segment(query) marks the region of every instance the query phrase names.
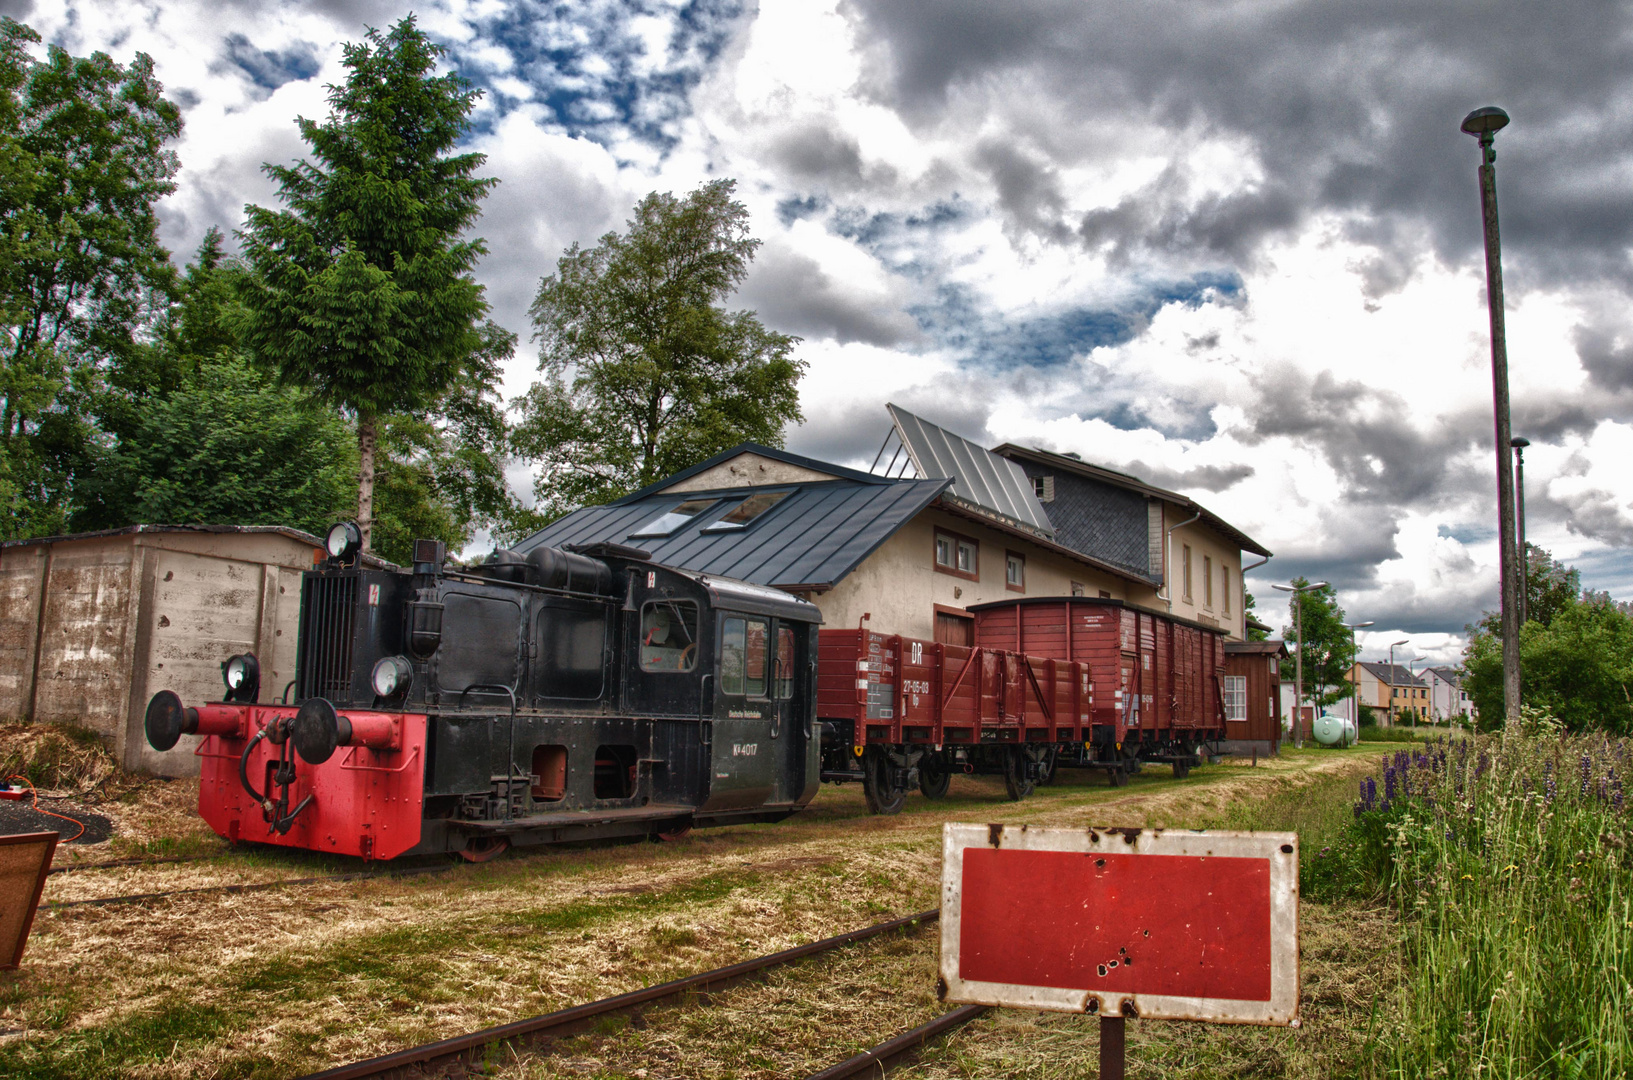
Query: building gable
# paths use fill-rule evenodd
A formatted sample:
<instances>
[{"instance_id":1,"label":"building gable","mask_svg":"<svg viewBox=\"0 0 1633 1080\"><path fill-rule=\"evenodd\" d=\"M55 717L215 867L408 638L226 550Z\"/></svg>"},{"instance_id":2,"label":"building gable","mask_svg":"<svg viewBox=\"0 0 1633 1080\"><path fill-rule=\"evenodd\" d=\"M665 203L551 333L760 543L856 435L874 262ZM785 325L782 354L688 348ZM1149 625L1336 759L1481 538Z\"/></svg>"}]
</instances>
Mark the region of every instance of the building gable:
<instances>
[{"instance_id":1,"label":"building gable","mask_svg":"<svg viewBox=\"0 0 1633 1080\"><path fill-rule=\"evenodd\" d=\"M697 492L769 485L837 480L837 473L819 471L805 465L744 449L731 458L657 489L666 492Z\"/></svg>"}]
</instances>

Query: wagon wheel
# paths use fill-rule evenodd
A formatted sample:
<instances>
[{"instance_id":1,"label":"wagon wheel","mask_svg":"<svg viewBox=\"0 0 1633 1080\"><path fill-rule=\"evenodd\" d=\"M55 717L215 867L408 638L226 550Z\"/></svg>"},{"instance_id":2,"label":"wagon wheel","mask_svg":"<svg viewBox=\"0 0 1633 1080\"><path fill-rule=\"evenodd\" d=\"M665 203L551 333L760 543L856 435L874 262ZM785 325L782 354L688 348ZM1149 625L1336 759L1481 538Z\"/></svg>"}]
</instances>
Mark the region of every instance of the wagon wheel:
<instances>
[{"instance_id":1,"label":"wagon wheel","mask_svg":"<svg viewBox=\"0 0 1633 1080\"><path fill-rule=\"evenodd\" d=\"M940 799L946 796L950 786L951 772L945 761L939 754L932 752L925 755L919 764L919 784L921 792L929 799Z\"/></svg>"},{"instance_id":2,"label":"wagon wheel","mask_svg":"<svg viewBox=\"0 0 1633 1080\"><path fill-rule=\"evenodd\" d=\"M1011 801L1018 801L1030 796L1035 786L1035 781L1026 778L1026 770L1029 759L1024 749L1020 747L1008 747L1005 753L1003 769L1006 794Z\"/></svg>"},{"instance_id":3,"label":"wagon wheel","mask_svg":"<svg viewBox=\"0 0 1633 1080\"><path fill-rule=\"evenodd\" d=\"M458 852L461 858L474 863L487 862L497 857L510 847L509 837L473 837L468 840L466 846Z\"/></svg>"},{"instance_id":4,"label":"wagon wheel","mask_svg":"<svg viewBox=\"0 0 1633 1080\"><path fill-rule=\"evenodd\" d=\"M1050 786L1055 783L1058 773L1058 759L1059 753L1057 748L1051 747L1046 752L1042 765L1042 773L1037 783L1043 786Z\"/></svg>"},{"instance_id":5,"label":"wagon wheel","mask_svg":"<svg viewBox=\"0 0 1633 1080\"><path fill-rule=\"evenodd\" d=\"M862 764L864 777L863 786L866 803L870 812L879 815L894 815L902 810L906 797L906 786L897 786L894 781L894 771L887 748L878 746L868 746L865 752Z\"/></svg>"}]
</instances>

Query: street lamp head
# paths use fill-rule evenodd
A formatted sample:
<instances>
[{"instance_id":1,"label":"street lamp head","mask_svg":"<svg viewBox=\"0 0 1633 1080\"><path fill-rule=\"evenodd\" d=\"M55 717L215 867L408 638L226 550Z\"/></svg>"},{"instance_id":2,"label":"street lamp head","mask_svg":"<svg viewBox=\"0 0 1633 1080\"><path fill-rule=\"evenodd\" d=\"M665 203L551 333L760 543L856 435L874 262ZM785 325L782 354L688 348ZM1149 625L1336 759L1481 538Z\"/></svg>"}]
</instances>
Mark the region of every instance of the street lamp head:
<instances>
[{"instance_id":1,"label":"street lamp head","mask_svg":"<svg viewBox=\"0 0 1633 1080\"><path fill-rule=\"evenodd\" d=\"M1510 439L1510 446L1515 449L1523 449L1530 445L1529 440L1523 437L1516 436Z\"/></svg>"},{"instance_id":2,"label":"street lamp head","mask_svg":"<svg viewBox=\"0 0 1633 1080\"><path fill-rule=\"evenodd\" d=\"M1394 648L1400 646L1405 645L1410 643L1410 639L1403 639L1403 640L1392 643L1390 648Z\"/></svg>"},{"instance_id":3,"label":"street lamp head","mask_svg":"<svg viewBox=\"0 0 1633 1080\"><path fill-rule=\"evenodd\" d=\"M1483 142L1487 141L1499 130L1509 123L1509 115L1502 108L1488 106L1477 109L1468 114L1461 123L1461 130L1465 133L1478 138Z\"/></svg>"},{"instance_id":4,"label":"street lamp head","mask_svg":"<svg viewBox=\"0 0 1633 1080\"><path fill-rule=\"evenodd\" d=\"M1321 581L1307 585L1305 590L1315 590L1328 587L1329 582L1325 581Z\"/></svg>"}]
</instances>

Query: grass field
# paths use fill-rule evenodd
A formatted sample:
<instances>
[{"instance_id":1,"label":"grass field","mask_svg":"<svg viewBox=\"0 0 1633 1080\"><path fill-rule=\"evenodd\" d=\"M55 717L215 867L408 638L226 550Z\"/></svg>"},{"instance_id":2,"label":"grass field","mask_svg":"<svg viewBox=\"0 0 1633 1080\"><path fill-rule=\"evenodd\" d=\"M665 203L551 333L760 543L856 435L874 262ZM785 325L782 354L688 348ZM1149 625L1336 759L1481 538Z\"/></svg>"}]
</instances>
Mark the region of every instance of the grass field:
<instances>
[{"instance_id":1,"label":"grass field","mask_svg":"<svg viewBox=\"0 0 1633 1080\"><path fill-rule=\"evenodd\" d=\"M271 1077L292 1075L639 987L937 905L940 824L949 821L1086 825L1241 826L1328 828L1381 753L1364 747L1345 751L1289 751L1278 759L1205 768L1178 782L1156 767L1116 790L1094 775L1069 773L1024 803L1007 803L996 780L960 777L942 803L915 797L897 818L867 817L858 788L825 788L809 811L784 823L697 832L678 844L633 844L522 855L433 877L323 884L251 894L178 897L142 906L41 912L23 971L0 976L0 1074L9 1077ZM856 947L727 991L709 1009L679 1006L651 1011L640 1028L581 1037L558 1056L493 1062L498 1074L514 1076L767 1077L806 1074L935 1015L936 936L921 932ZM1392 922L1382 904L1303 905L1304 1028L1284 1030L1148 1022L1131 1025L1134 1076L1352 1076L1368 1051L1373 1003L1398 982ZM316 874L355 866L264 849L229 852L201 835L185 811L190 783L145 785L108 812L131 830L113 846L222 852L209 862L58 875L46 899L67 899ZM988 1015L931 1052L909 1076L1093 1076L1096 1026L1085 1018L1007 1012Z\"/></svg>"}]
</instances>

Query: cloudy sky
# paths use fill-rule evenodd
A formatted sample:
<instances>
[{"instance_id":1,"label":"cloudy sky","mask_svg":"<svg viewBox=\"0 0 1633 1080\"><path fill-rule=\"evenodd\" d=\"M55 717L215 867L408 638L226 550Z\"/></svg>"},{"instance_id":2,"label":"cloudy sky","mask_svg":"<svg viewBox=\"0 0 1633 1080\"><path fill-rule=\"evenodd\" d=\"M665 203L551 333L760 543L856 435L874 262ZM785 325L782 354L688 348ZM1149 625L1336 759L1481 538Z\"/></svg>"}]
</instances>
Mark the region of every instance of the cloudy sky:
<instances>
[{"instance_id":1,"label":"cloudy sky","mask_svg":"<svg viewBox=\"0 0 1633 1080\"><path fill-rule=\"evenodd\" d=\"M186 118L179 191L162 206L166 242L185 255L209 226L237 227L244 203L274 201L259 166L301 155L294 117L325 115L324 84L341 80L340 44L412 11L484 94L472 142L500 182L479 229L492 250L480 272L500 321L527 338L526 305L564 247L620 227L641 195L733 176L764 246L738 301L803 340L805 424L787 434L792 450L865 466L886 433L888 399L972 438L1066 449L1193 495L1277 552L1250 582L1270 622L1286 618L1268 583L1298 574L1332 579L1352 620L1376 620L1362 640L1370 657L1405 637L1437 660L1455 656L1462 625L1496 603L1494 459L1475 144L1457 126L1471 107L1498 103L1514 118L1498 139L1515 431L1527 437L1529 535L1582 569L1586 583L1633 599L1633 7L1605 0L1535 5L1474 0L1216 3L1110 0L795 0L602 3L121 0L97 3L0 0L0 8L74 52L149 53ZM529 384L537 357L524 343L507 377L511 395Z\"/></svg>"}]
</instances>

